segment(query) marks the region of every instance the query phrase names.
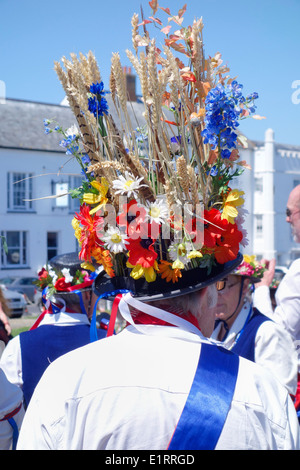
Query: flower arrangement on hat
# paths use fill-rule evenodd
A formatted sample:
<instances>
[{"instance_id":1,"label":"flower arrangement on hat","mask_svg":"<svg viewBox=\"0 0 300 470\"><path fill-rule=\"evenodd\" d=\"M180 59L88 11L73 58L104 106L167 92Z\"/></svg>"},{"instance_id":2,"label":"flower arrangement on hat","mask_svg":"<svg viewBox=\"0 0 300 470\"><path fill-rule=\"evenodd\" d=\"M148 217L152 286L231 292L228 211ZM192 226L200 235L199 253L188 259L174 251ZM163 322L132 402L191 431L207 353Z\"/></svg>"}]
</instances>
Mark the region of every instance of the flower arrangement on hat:
<instances>
[{"instance_id":1,"label":"flower arrangement on hat","mask_svg":"<svg viewBox=\"0 0 300 470\"><path fill-rule=\"evenodd\" d=\"M263 275L266 270L266 265L263 263L261 263L257 260L255 255L245 255L247 254L243 255L243 262L236 268L232 274L246 276L258 281L259 280L263 277Z\"/></svg>"},{"instance_id":2,"label":"flower arrangement on hat","mask_svg":"<svg viewBox=\"0 0 300 470\"><path fill-rule=\"evenodd\" d=\"M93 266L93 272L89 272L83 269L81 270L79 269L75 272L74 276L70 274L70 269L66 268L59 270L51 266L45 265L38 273L38 279L34 282L42 291L47 287L46 298L49 298L54 295L58 292L64 293L68 292L72 292L78 289L83 289L89 287L93 284L96 274L95 268Z\"/></svg>"},{"instance_id":3,"label":"flower arrangement on hat","mask_svg":"<svg viewBox=\"0 0 300 470\"><path fill-rule=\"evenodd\" d=\"M242 85L231 79L219 53L205 59L202 38L203 23L201 18L186 28L182 26L186 6L175 15L171 15L170 9L160 7L157 1L151 1L152 16L140 22L138 14L132 16L132 36L134 52L126 51L140 81L145 123L132 124L128 110L125 77L118 52L113 54L109 87L113 105L121 123L116 125L105 97L104 87L95 57L90 51L87 56L71 54L71 60L62 57L62 64L55 61L55 69L64 89L80 130L72 134L71 138L58 126L50 129L51 121L46 121L47 133L57 131L64 134L63 144L79 163L85 178L81 186L72 192L72 196L80 199L81 205L72 222L76 237L80 245L80 258L85 261L102 265L108 276L127 276L152 282L159 276L167 282L177 283L185 270L202 267L210 271L213 265L236 259L241 244L246 243L242 226L243 216L244 192L234 188L231 183L248 166L240 159L238 148L244 141L237 131L240 120L248 116L254 116L256 93L243 97ZM159 28L164 36L163 52L146 30L151 23ZM168 25L164 27L157 15L158 9L168 17ZM171 34L172 23L178 29Z\"/></svg>"}]
</instances>

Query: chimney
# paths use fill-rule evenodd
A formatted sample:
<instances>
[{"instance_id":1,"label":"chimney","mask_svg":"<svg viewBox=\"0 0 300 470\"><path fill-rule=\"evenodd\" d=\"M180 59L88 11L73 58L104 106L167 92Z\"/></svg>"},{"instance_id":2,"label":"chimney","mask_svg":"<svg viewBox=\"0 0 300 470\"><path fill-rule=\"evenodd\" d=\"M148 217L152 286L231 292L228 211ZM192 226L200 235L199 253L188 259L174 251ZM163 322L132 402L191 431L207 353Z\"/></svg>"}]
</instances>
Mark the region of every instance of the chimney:
<instances>
[{"instance_id":1,"label":"chimney","mask_svg":"<svg viewBox=\"0 0 300 470\"><path fill-rule=\"evenodd\" d=\"M126 78L127 96L127 100L130 101L137 101L136 90L136 77L133 73L132 75L131 67L125 67L127 66L123 67L123 71Z\"/></svg>"}]
</instances>

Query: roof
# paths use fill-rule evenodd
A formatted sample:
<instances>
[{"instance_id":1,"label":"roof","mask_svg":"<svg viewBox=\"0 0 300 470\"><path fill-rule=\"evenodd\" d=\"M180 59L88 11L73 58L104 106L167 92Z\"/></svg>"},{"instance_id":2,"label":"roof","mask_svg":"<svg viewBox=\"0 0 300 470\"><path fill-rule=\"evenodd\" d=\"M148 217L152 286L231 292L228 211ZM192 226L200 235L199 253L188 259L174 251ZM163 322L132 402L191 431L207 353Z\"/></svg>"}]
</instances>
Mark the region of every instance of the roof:
<instances>
[{"instance_id":1,"label":"roof","mask_svg":"<svg viewBox=\"0 0 300 470\"><path fill-rule=\"evenodd\" d=\"M59 152L65 153L65 149L59 146L59 142L62 138L61 134L55 132L45 135L43 119L54 119L63 129L67 129L77 122L69 106L58 104L53 104L13 99L6 99L4 103L0 105L0 148L5 148ZM142 126L145 122L143 116L144 104L138 97L136 102L128 102L128 112L130 116L133 127ZM106 97L111 113L118 127L119 119L114 110L114 106L109 92Z\"/></svg>"}]
</instances>

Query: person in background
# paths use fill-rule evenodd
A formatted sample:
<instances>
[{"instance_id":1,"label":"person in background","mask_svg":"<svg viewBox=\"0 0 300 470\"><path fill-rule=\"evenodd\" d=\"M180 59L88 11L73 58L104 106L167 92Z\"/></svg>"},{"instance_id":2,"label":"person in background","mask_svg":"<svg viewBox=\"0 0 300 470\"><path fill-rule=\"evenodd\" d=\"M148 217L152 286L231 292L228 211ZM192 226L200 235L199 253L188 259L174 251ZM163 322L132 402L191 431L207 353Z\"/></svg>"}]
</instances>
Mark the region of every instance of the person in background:
<instances>
[{"instance_id":1,"label":"person in background","mask_svg":"<svg viewBox=\"0 0 300 470\"><path fill-rule=\"evenodd\" d=\"M264 271L264 265L257 262L254 256L245 255L243 262L236 270L217 284L218 294L218 299L216 310L217 325L212 335L212 339L220 341L224 347L270 370L273 375L284 385L292 396L296 395L297 383L297 353L290 334L282 327L268 317L260 313L258 309L253 306L252 295L252 286L262 278Z\"/></svg>"},{"instance_id":2,"label":"person in background","mask_svg":"<svg viewBox=\"0 0 300 470\"><path fill-rule=\"evenodd\" d=\"M11 340L5 349L0 361L0 365L10 382L22 388L24 396L25 409L29 404L33 391L44 371L55 359L71 350L82 346L90 342L90 322L89 318L93 300L92 285L95 276L83 269L77 253L67 253L51 259L47 268L43 268L39 275L38 285L43 288L43 297L45 301L45 309L38 318L30 330L22 333ZM106 336L106 330L98 329L96 333L99 339Z\"/></svg>"},{"instance_id":3,"label":"person in background","mask_svg":"<svg viewBox=\"0 0 300 470\"><path fill-rule=\"evenodd\" d=\"M0 368L0 391L1 389L0 398L0 450L15 450L19 432L24 417L23 394L19 387L9 382L4 372Z\"/></svg>"},{"instance_id":4,"label":"person in background","mask_svg":"<svg viewBox=\"0 0 300 470\"><path fill-rule=\"evenodd\" d=\"M292 337L296 350L299 350L300 340L300 259L298 258L292 262L287 272L281 281L276 291L275 297L276 307L272 315L272 319L283 327ZM300 185L297 185L290 193L288 198L286 212L286 222L290 224L294 241L300 244ZM272 265L266 274L259 289L255 290L255 303L261 305L268 305L268 289L271 284L274 274ZM298 353L298 383L295 401L295 405L300 419L300 358ZM266 314L268 314L267 307L266 308ZM260 290L264 287L264 291Z\"/></svg>"},{"instance_id":5,"label":"person in background","mask_svg":"<svg viewBox=\"0 0 300 470\"><path fill-rule=\"evenodd\" d=\"M11 328L8 317L9 309L1 287L0 288L0 358L5 348L5 347L10 339L12 338L11 333Z\"/></svg>"}]
</instances>

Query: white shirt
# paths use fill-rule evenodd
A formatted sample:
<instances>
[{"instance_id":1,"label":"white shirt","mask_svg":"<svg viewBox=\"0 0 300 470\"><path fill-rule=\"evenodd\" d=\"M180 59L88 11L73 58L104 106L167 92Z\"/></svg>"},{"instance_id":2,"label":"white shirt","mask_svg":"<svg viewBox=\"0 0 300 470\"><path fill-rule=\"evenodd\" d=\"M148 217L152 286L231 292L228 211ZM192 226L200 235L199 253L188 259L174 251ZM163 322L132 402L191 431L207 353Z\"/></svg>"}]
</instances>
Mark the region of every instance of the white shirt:
<instances>
[{"instance_id":1,"label":"white shirt","mask_svg":"<svg viewBox=\"0 0 300 470\"><path fill-rule=\"evenodd\" d=\"M5 372L6 376L10 382L22 388L23 384L22 365L22 360L19 334L7 343L0 360L0 368ZM59 327L86 324L90 324L87 315L80 313L74 313L60 312L56 314L46 314L40 323L38 327L44 325L54 325Z\"/></svg>"},{"instance_id":2,"label":"white shirt","mask_svg":"<svg viewBox=\"0 0 300 470\"><path fill-rule=\"evenodd\" d=\"M198 335L173 327L151 325L138 328L130 325L119 334L90 344L69 353L59 358L48 367L36 388L26 413L18 442L18 449L63 449L166 450L187 398L198 362L201 342L208 341L199 333ZM232 403L216 449L300 449L298 421L293 404L286 390L265 370L256 364L241 358L237 382Z\"/></svg>"},{"instance_id":3,"label":"white shirt","mask_svg":"<svg viewBox=\"0 0 300 470\"><path fill-rule=\"evenodd\" d=\"M277 288L275 296L276 306L273 313L268 307L269 297L269 290L262 287L259 287L255 292L254 302L258 309L263 313L267 315L282 326L291 336L293 340L295 349L298 350L300 345L300 259L298 259L293 262ZM298 370L300 374L300 358L298 353Z\"/></svg>"},{"instance_id":4,"label":"white shirt","mask_svg":"<svg viewBox=\"0 0 300 470\"><path fill-rule=\"evenodd\" d=\"M254 359L256 363L266 368L286 387L290 394L295 395L297 388L297 375L298 371L297 362L297 353L290 335L282 326L272 321L265 321L258 328L255 338ZM232 349L238 339L241 332L247 320L250 309L250 303L246 302L232 325L226 338L221 344L228 349ZM211 338L217 340L222 325L219 324L214 331Z\"/></svg>"},{"instance_id":5,"label":"white shirt","mask_svg":"<svg viewBox=\"0 0 300 470\"><path fill-rule=\"evenodd\" d=\"M22 403L23 399L23 395L21 390L16 386L10 383L7 379L3 371L0 368L0 391L1 389L0 398L0 420L10 413L11 413L21 405L19 412L13 416L19 430L24 416L24 409ZM10 450L12 445L12 441L13 431L12 427L6 419L5 421L0 421L0 450Z\"/></svg>"}]
</instances>

